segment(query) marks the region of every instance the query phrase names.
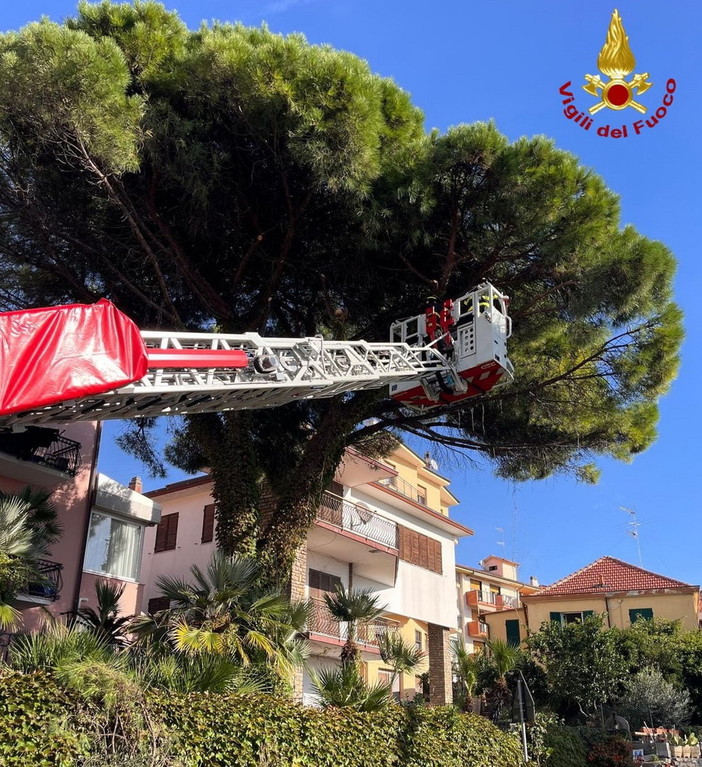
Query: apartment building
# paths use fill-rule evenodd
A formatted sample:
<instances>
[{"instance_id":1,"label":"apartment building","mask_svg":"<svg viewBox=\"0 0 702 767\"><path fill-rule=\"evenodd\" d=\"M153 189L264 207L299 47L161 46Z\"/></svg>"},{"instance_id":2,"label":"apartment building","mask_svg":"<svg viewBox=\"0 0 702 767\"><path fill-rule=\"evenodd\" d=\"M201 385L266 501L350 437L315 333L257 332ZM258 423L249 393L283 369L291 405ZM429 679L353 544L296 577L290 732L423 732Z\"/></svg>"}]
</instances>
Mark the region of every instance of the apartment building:
<instances>
[{"instance_id":1,"label":"apartment building","mask_svg":"<svg viewBox=\"0 0 702 767\"><path fill-rule=\"evenodd\" d=\"M538 592L538 582L533 576L528 584L518 581L518 564L501 557L491 555L482 560L480 568L473 568L461 565L456 565L456 581L458 616L458 627L468 649L474 652L482 651L486 639L492 636L498 636L513 644L519 644L519 619L515 616L521 608L521 600L523 596ZM491 631L488 616L495 613L504 614L516 614L503 623L504 632Z\"/></svg>"},{"instance_id":2,"label":"apartment building","mask_svg":"<svg viewBox=\"0 0 702 767\"><path fill-rule=\"evenodd\" d=\"M352 449L347 451L332 484L325 492L305 546L299 551L292 575L291 594L294 599L310 599L313 609L307 632L312 652L308 665L313 671L338 665L341 648L346 638L345 627L333 621L325 606L324 595L334 593L337 583L353 589L370 589L385 607L382 619L361 630L359 638L367 681L390 678L391 673L380 658L377 642L382 632L397 632L426 653L426 665L419 671L430 670L430 699L440 704L451 700L451 677L449 639L455 622L454 589L455 547L458 539L473 532L449 518L449 510L458 503L448 488L449 480L439 474L429 463L402 445L384 461L373 460ZM147 494L164 508L160 526L146 533L144 560L144 609L152 612L164 606L155 583L160 575L186 576L192 563L204 568L215 550L215 510L210 479L206 476L175 483ZM398 698L411 699L418 690L417 673L395 680L395 692ZM296 695L311 704L315 697L310 673L307 669L296 681Z\"/></svg>"},{"instance_id":3,"label":"apartment building","mask_svg":"<svg viewBox=\"0 0 702 767\"><path fill-rule=\"evenodd\" d=\"M18 594L16 606L22 613L22 629L30 631L40 626L47 611L57 617L85 606L95 607L95 580L103 577L125 587L120 607L127 614L134 614L141 602L139 575L144 527L160 521L160 507L149 498L97 472L96 466L99 429L95 423L77 423L58 428L32 426L0 431L0 490L10 493L29 486L50 491L63 532L60 540L53 545L50 556L42 564L43 582L29 585L25 593Z\"/></svg>"}]
</instances>

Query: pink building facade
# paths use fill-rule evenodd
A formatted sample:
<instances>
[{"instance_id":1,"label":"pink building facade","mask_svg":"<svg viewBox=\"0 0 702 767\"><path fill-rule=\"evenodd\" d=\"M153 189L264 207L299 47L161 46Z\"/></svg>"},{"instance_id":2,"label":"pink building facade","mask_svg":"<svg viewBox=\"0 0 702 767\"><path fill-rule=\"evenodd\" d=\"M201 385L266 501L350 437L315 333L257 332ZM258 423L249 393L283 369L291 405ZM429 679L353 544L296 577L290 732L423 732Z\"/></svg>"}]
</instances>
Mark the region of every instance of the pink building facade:
<instances>
[{"instance_id":1,"label":"pink building facade","mask_svg":"<svg viewBox=\"0 0 702 767\"><path fill-rule=\"evenodd\" d=\"M30 427L22 431L0 431L0 491L14 492L28 486L51 491L63 533L42 564L45 582L30 587L17 597L16 607L22 612L22 631L34 631L45 622L47 612L56 617L63 616L85 606L96 607L95 582L102 577L125 587L121 607L125 614L137 613L141 598L140 566L145 527L159 522L160 506L140 493L98 473L96 468L100 429L94 422L84 422L58 428Z\"/></svg>"}]
</instances>

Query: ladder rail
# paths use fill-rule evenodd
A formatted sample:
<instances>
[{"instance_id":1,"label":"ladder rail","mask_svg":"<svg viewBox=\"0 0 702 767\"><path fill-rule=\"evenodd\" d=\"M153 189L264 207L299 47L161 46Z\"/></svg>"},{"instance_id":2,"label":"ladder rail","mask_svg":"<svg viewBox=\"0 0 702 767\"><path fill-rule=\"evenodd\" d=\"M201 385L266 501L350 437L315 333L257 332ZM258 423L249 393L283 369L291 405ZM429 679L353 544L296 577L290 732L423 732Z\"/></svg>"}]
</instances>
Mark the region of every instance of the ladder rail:
<instances>
[{"instance_id":1,"label":"ladder rail","mask_svg":"<svg viewBox=\"0 0 702 767\"><path fill-rule=\"evenodd\" d=\"M300 339L264 338L255 333L237 334L175 333L154 331L141 331L147 349L184 349L196 353L198 349L231 349L244 351L249 358L249 366L235 368L151 367L142 379L113 391L0 417L0 426L59 423L68 421L112 419L275 407L298 400L326 398L347 392L381 388L408 379L419 379L426 375L445 370L448 364L446 358L432 346L416 348L404 343L354 341L329 341L317 337ZM259 373L253 364L257 357L274 357L278 364L272 373Z\"/></svg>"}]
</instances>

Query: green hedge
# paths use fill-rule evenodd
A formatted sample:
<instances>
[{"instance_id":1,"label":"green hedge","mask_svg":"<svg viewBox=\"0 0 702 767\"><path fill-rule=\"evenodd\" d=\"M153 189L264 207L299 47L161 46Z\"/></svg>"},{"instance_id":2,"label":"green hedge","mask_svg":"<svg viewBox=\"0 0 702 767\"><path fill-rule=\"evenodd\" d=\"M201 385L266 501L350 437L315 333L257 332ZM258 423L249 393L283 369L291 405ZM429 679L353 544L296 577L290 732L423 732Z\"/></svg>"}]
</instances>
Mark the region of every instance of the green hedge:
<instances>
[{"instance_id":1,"label":"green hedge","mask_svg":"<svg viewBox=\"0 0 702 767\"><path fill-rule=\"evenodd\" d=\"M230 696L201 694L163 697L153 703L172 733L178 733L177 751L188 767L252 767L257 764L275 767L497 767L517 767L521 762L521 750L517 739L503 733L482 717L462 714L451 708L402 708L394 706L380 713L362 713L341 709L323 711L264 696Z\"/></svg>"},{"instance_id":2,"label":"green hedge","mask_svg":"<svg viewBox=\"0 0 702 767\"><path fill-rule=\"evenodd\" d=\"M545 744L551 751L546 763L547 767L588 767L586 746L579 734L573 729L563 725L552 725L547 731L545 738Z\"/></svg>"},{"instance_id":3,"label":"green hedge","mask_svg":"<svg viewBox=\"0 0 702 767\"><path fill-rule=\"evenodd\" d=\"M517 739L502 732L482 717L462 714L451 708L393 707L378 713L361 713L343 709L317 710L269 696L243 696L208 693L184 695L149 693L148 706L160 732L166 731L169 756L162 754L157 763L174 767L520 767L522 753ZM74 695L68 697L48 675L9 672L0 674L0 767L79 767L89 748L90 734L79 730L79 723L88 721ZM100 752L99 744L93 743L92 753Z\"/></svg>"},{"instance_id":4,"label":"green hedge","mask_svg":"<svg viewBox=\"0 0 702 767\"><path fill-rule=\"evenodd\" d=\"M66 696L50 677L43 674L22 674L18 672L7 672L0 669L0 767L28 767L73 767L85 744L83 739L73 730L69 719L70 703Z\"/></svg>"}]
</instances>

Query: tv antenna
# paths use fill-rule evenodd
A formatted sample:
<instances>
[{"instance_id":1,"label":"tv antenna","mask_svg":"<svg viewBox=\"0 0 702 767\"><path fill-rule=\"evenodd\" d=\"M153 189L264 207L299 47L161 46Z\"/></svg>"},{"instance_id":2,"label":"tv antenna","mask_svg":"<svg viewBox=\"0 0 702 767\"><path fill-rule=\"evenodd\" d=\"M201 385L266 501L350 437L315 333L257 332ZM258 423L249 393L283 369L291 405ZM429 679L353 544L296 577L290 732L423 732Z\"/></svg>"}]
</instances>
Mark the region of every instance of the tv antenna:
<instances>
[{"instance_id":1,"label":"tv antenna","mask_svg":"<svg viewBox=\"0 0 702 767\"><path fill-rule=\"evenodd\" d=\"M640 537L639 528L641 524L638 520L636 511L627 507L619 506L620 509L631 515L631 519L627 524L629 529L625 532L636 540L639 564L642 567L642 557L640 543Z\"/></svg>"}]
</instances>

